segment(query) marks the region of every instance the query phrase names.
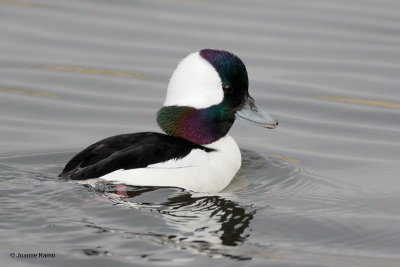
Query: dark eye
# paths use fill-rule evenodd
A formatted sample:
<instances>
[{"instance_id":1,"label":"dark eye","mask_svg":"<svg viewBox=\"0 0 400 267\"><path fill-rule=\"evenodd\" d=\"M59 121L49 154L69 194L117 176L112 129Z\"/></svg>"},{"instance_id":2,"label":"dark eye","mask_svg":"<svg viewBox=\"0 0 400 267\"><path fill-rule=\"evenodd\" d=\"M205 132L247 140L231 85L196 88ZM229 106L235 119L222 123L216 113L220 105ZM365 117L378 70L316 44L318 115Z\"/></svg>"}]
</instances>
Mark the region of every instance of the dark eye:
<instances>
[{"instance_id":1,"label":"dark eye","mask_svg":"<svg viewBox=\"0 0 400 267\"><path fill-rule=\"evenodd\" d=\"M223 85L223 89L224 93L228 94L232 94L233 92L233 87L230 85Z\"/></svg>"}]
</instances>

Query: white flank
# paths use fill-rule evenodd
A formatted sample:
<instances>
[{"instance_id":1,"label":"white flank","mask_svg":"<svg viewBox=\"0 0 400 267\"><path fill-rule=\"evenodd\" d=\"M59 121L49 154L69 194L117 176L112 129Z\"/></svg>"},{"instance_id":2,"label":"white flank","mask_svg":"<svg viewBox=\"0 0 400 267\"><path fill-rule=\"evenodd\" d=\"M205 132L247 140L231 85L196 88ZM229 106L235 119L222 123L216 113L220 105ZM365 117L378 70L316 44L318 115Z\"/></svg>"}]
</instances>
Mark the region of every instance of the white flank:
<instances>
[{"instance_id":1,"label":"white flank","mask_svg":"<svg viewBox=\"0 0 400 267\"><path fill-rule=\"evenodd\" d=\"M171 160L161 163L150 165L146 168L133 169L127 170L118 170L98 178L115 183L122 183L127 185L148 186L163 186L178 187L198 192L216 193L224 189L231 181L241 166L241 156L239 148L234 140L231 136L228 135L215 142L205 146L217 150L213 152L208 152L198 149L191 151L185 158L178 160Z\"/></svg>"},{"instance_id":2,"label":"white flank","mask_svg":"<svg viewBox=\"0 0 400 267\"><path fill-rule=\"evenodd\" d=\"M199 52L196 52L189 55L180 62L173 74L171 78L168 86L166 98L163 106L170 106L174 105L181 106L188 106L196 108L205 108L222 102L223 98L222 82L217 72L209 62L200 56Z\"/></svg>"}]
</instances>

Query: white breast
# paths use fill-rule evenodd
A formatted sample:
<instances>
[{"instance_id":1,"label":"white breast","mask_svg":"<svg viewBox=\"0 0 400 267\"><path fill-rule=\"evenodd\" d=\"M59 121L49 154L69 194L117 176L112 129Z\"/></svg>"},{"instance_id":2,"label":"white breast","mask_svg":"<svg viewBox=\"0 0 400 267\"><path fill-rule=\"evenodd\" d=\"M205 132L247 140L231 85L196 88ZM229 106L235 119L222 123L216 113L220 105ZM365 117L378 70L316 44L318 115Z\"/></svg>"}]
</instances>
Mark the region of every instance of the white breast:
<instances>
[{"instance_id":1,"label":"white breast","mask_svg":"<svg viewBox=\"0 0 400 267\"><path fill-rule=\"evenodd\" d=\"M217 150L213 152L208 152L198 149L192 150L185 158L178 160L171 160L161 163L150 165L146 168L142 168L125 170L118 170L98 178L117 183L121 183L129 185L148 186L167 186L178 187L198 192L205 192L212 193L219 192L225 188L231 181L241 166L241 156L240 151L236 143L232 137L228 135L215 142L205 146Z\"/></svg>"}]
</instances>

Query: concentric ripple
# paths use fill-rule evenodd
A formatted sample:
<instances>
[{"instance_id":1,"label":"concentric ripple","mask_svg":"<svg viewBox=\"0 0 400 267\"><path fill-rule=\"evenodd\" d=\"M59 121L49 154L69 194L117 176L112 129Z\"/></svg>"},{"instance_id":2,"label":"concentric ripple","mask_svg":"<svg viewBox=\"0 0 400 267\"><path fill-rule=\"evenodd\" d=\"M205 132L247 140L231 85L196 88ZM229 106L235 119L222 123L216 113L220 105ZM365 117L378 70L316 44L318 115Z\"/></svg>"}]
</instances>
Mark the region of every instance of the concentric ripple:
<instances>
[{"instance_id":1,"label":"concentric ripple","mask_svg":"<svg viewBox=\"0 0 400 267\"><path fill-rule=\"evenodd\" d=\"M103 1L72 0L0 0L0 237L0 262L4 265L111 266L148 265L243 266L243 262L257 266L400 266L400 188L399 184L400 154L399 72L400 68L400 3L393 0L353 0L343 1L275 0L187 1L125 0ZM233 183L220 194L198 194L175 188L147 188L101 185L87 187L71 182L60 182L56 178L64 165L73 155L88 145L108 136L138 131L159 131L155 121L155 114L162 104L169 78L177 64L186 54L203 48L225 49L236 53L245 63L249 74L250 92L260 106L279 121L279 128L269 131L236 123L230 132L243 150L243 166ZM53 262L47 259L11 259L10 253L33 253L37 251L57 254Z\"/></svg>"}]
</instances>

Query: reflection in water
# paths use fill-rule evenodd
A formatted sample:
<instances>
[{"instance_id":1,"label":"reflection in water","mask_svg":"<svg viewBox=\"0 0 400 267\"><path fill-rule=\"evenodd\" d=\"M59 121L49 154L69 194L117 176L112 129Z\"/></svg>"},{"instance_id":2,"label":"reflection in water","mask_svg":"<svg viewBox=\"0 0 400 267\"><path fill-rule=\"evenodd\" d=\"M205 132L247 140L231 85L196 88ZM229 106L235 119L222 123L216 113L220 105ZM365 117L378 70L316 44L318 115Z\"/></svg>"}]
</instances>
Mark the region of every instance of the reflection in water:
<instances>
[{"instance_id":1,"label":"reflection in water","mask_svg":"<svg viewBox=\"0 0 400 267\"><path fill-rule=\"evenodd\" d=\"M165 219L170 221L172 226L179 228L188 233L193 233L193 236L187 239L193 242L208 244L210 240L220 239L220 244L228 246L235 246L245 241L248 236L250 223L257 210L250 206L242 206L235 202L220 196L193 196L190 192L176 188L140 187L117 185L102 186L96 186L93 190L109 198L117 204L138 208L156 211L165 216ZM156 197L156 201L148 199L160 194L160 189L174 194L166 195L166 199L160 199Z\"/></svg>"},{"instance_id":2,"label":"reflection in water","mask_svg":"<svg viewBox=\"0 0 400 267\"><path fill-rule=\"evenodd\" d=\"M44 65L20 63L11 63L13 64L5 63L0 63L0 67L4 68L8 68L27 69L29 68L45 70L63 72L72 72L76 73L87 74L107 76L112 76L129 78L149 80L151 78L141 73L126 71L95 68L86 67L78 66L51 65ZM2 2L0 0L0 5Z\"/></svg>"},{"instance_id":3,"label":"reflection in water","mask_svg":"<svg viewBox=\"0 0 400 267\"><path fill-rule=\"evenodd\" d=\"M351 103L368 105L377 106L383 107L396 109L400 109L400 103L383 101L354 98L339 97L333 96L315 96L316 98L328 100L344 102Z\"/></svg>"},{"instance_id":4,"label":"reflection in water","mask_svg":"<svg viewBox=\"0 0 400 267\"><path fill-rule=\"evenodd\" d=\"M0 91L5 92L6 92L29 95L43 97L52 97L52 98L56 97L60 97L60 95L52 94L53 93L41 92L35 91L18 88L4 87L0 87Z\"/></svg>"},{"instance_id":5,"label":"reflection in water","mask_svg":"<svg viewBox=\"0 0 400 267\"><path fill-rule=\"evenodd\" d=\"M174 207L174 209L181 209L185 207L196 207L196 213L201 212L205 213L204 215L214 219L216 224L220 224L220 230L215 233L215 234L219 235L223 245L234 246L241 242L244 242L248 235L244 232L249 226L252 219L256 211L247 207L242 207L238 204L230 200L217 196L194 197L189 193L184 193L184 194L170 198L163 204L169 207Z\"/></svg>"},{"instance_id":6,"label":"reflection in water","mask_svg":"<svg viewBox=\"0 0 400 267\"><path fill-rule=\"evenodd\" d=\"M178 265L177 254L182 260L193 259L192 255L202 254L214 258L226 257L237 260L252 260L268 259L299 263L312 263L327 266L399 266L399 262L376 256L356 255L338 255L322 249L311 254L307 245L317 243L322 247L333 240L328 237L335 236L334 244L381 246L380 240L370 241L371 230L356 229L350 236L340 225L325 221L333 216L344 219L358 214L365 218L365 210L371 210L371 202L366 202L363 195L347 199L337 198L336 192L350 189L348 185L343 186L308 175L298 166L275 156L262 155L248 150L243 152L243 166L240 174L249 181L245 188L215 195L200 195L177 188L143 187L97 184L92 186L86 185L90 192L75 183L62 183L54 180L62 167L61 163L41 164L58 158L62 162L71 155L60 158L57 153L46 153L1 158L0 173L3 178L3 200L9 203L5 218L11 218L13 228L26 229L40 241L50 239L59 247L56 251L70 252L92 257L106 257L111 260L132 262L138 260L166 262ZM14 233L3 229L2 234L9 240L13 240ZM374 216L381 214L388 215L377 204ZM396 233L388 231L394 237L389 240L396 244ZM374 238L379 237L380 232L372 233ZM282 237L292 237L286 242L282 241ZM20 243L10 243L14 246L21 247ZM43 218L47 218L47 226L43 224ZM19 198L9 201L11 195ZM353 217L354 222L358 224L357 217ZM16 214L15 210L25 210ZM273 210L266 203L274 206Z\"/></svg>"},{"instance_id":7,"label":"reflection in water","mask_svg":"<svg viewBox=\"0 0 400 267\"><path fill-rule=\"evenodd\" d=\"M243 260L251 259L255 256L271 257L271 246L248 243L251 231L251 222L258 210L271 207L264 202L260 203L255 200L265 194L275 195L273 188L279 188L280 193L285 188L298 187L300 183L308 187L310 182L305 179L298 179L301 171L297 166L276 156L268 157L260 155L254 151L242 150L243 162L241 170L227 189L223 193L216 195L205 195L189 192L180 188L164 187L140 187L120 185L105 184L98 181L84 186L110 200L115 204L162 215L161 218L168 228L167 233L149 231L145 233L118 229L106 229L94 223L85 222L85 226L96 229L97 233L116 231L134 239L142 239L185 250L204 253L210 256L223 256ZM231 198L241 199L241 204Z\"/></svg>"},{"instance_id":8,"label":"reflection in water","mask_svg":"<svg viewBox=\"0 0 400 267\"><path fill-rule=\"evenodd\" d=\"M110 70L98 69L81 67L65 66L39 66L39 68L46 70L56 71L71 72L75 72L87 74L104 75L111 76L124 77L142 79L148 79L147 77L142 74L134 72L118 71Z\"/></svg>"}]
</instances>

